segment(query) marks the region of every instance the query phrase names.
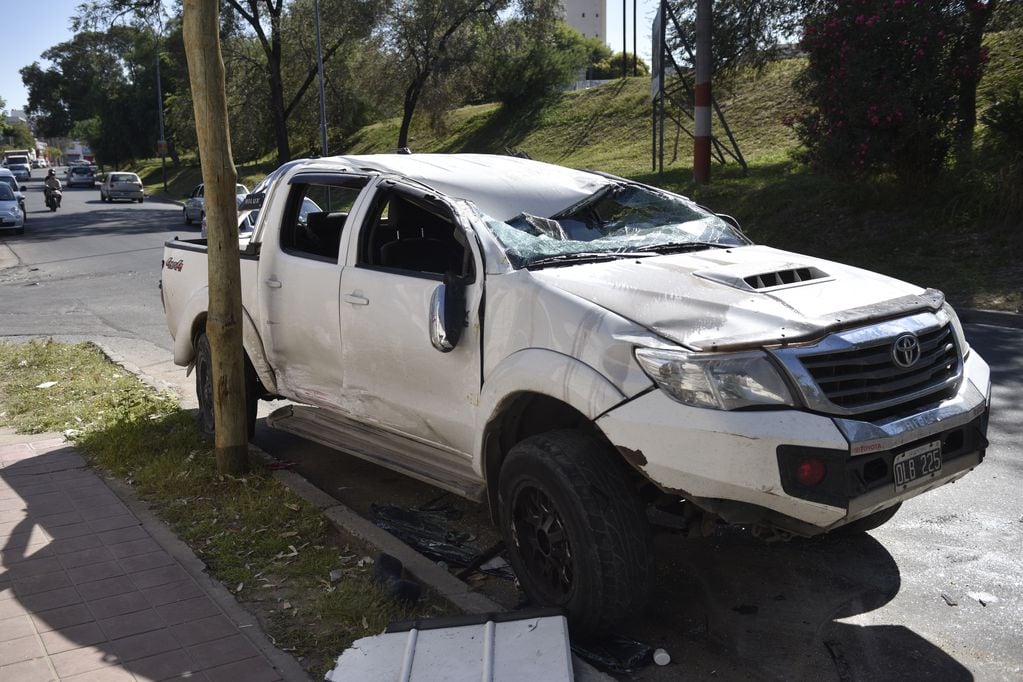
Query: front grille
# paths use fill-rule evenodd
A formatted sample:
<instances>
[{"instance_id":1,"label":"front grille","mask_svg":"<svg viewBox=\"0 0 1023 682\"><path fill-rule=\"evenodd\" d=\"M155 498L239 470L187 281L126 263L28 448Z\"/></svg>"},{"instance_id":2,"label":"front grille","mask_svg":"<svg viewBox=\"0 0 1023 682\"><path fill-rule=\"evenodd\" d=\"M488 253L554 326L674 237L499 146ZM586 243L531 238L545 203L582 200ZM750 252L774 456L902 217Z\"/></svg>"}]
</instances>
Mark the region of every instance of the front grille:
<instances>
[{"instance_id":1,"label":"front grille","mask_svg":"<svg viewBox=\"0 0 1023 682\"><path fill-rule=\"evenodd\" d=\"M919 360L909 369L898 366L892 356L893 337L849 350L801 356L800 360L819 387L824 396L834 405L850 410L867 410L881 404L890 405L953 389L958 375L959 358L951 325L918 334L921 352Z\"/></svg>"}]
</instances>

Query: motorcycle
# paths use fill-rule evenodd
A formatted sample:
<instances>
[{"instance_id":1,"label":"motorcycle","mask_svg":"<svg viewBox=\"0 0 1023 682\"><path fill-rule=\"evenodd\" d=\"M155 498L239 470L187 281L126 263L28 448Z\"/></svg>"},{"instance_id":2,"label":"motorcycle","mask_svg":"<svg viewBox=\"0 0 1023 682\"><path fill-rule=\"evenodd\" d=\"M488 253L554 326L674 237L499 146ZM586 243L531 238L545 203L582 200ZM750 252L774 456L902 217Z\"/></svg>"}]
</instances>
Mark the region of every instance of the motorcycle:
<instances>
[{"instance_id":1,"label":"motorcycle","mask_svg":"<svg viewBox=\"0 0 1023 682\"><path fill-rule=\"evenodd\" d=\"M47 188L45 191L45 205L54 213L60 206L62 199L62 191L59 189L53 189Z\"/></svg>"}]
</instances>

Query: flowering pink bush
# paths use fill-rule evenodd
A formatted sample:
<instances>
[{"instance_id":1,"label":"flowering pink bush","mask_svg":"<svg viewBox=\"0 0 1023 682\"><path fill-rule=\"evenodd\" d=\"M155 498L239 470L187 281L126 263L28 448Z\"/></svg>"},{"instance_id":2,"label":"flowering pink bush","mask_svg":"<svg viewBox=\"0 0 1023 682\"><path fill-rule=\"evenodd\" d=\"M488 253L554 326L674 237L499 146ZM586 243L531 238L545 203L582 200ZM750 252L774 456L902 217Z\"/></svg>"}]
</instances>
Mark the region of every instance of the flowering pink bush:
<instances>
[{"instance_id":1,"label":"flowering pink bush","mask_svg":"<svg viewBox=\"0 0 1023 682\"><path fill-rule=\"evenodd\" d=\"M955 120L960 79L978 75L964 73L956 40L958 19L942 11L948 3L919 0L838 0L825 3L826 10L806 17L801 45L808 55L808 66L797 85L811 107L791 121L812 163L828 170L856 174L889 169L908 177L939 171L947 154Z\"/></svg>"}]
</instances>

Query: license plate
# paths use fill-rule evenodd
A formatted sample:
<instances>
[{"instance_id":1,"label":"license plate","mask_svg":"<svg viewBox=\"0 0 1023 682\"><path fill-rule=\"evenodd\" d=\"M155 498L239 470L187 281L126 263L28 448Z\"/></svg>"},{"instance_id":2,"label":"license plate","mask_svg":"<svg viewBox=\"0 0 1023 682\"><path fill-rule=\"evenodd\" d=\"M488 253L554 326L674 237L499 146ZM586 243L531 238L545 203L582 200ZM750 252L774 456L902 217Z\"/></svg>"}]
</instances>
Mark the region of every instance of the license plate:
<instances>
[{"instance_id":1,"label":"license plate","mask_svg":"<svg viewBox=\"0 0 1023 682\"><path fill-rule=\"evenodd\" d=\"M941 450L941 440L936 440L916 447L896 455L893 463L895 487L897 493L928 481L939 475L942 467Z\"/></svg>"}]
</instances>

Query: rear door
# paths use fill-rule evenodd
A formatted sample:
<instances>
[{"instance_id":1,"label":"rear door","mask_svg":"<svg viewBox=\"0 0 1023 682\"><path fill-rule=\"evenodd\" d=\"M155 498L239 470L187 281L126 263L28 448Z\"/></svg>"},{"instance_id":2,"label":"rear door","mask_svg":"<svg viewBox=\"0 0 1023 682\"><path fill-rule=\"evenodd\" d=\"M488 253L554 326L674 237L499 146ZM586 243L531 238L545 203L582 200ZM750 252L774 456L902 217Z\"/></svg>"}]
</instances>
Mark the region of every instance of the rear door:
<instances>
[{"instance_id":1,"label":"rear door","mask_svg":"<svg viewBox=\"0 0 1023 682\"><path fill-rule=\"evenodd\" d=\"M261 334L281 392L287 397L315 404L340 408L343 371L338 296L341 267L339 260L340 244L347 228L347 219L369 179L364 175L336 173L296 173L287 186L276 188L275 193L287 191L287 198L276 234L277 244L263 244L260 257L259 278Z\"/></svg>"},{"instance_id":2,"label":"rear door","mask_svg":"<svg viewBox=\"0 0 1023 682\"><path fill-rule=\"evenodd\" d=\"M466 239L470 226L464 225L451 204L415 187L383 179L375 187L341 277L341 325L346 409L358 418L455 451L467 456L473 451L476 406L480 388L480 345L478 312L482 293L482 264L473 239ZM430 299L448 272L459 275L466 283L466 317L461 340L451 352L441 353L431 345L429 326Z\"/></svg>"}]
</instances>

